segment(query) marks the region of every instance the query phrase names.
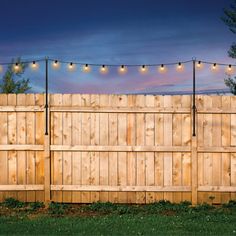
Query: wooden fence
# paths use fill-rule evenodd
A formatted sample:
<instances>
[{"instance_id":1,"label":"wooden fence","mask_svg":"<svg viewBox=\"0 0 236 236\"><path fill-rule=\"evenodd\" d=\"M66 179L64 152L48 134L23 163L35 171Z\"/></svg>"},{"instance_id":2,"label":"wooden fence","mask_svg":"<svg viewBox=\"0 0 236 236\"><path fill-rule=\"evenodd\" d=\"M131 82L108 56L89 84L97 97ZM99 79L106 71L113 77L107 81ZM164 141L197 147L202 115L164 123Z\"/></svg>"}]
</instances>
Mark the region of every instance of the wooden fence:
<instances>
[{"instance_id":1,"label":"wooden fence","mask_svg":"<svg viewBox=\"0 0 236 236\"><path fill-rule=\"evenodd\" d=\"M203 202L223 203L236 198L236 96L196 96L197 115L196 120L196 137L192 137L192 97L187 95L179 96L125 95L90 95L68 94L51 94L49 98L49 135L44 135L45 129L45 123L44 94L39 94L0 94L0 201L7 197L13 197L23 201L47 201L82 203L86 203L98 201L105 201L124 203L147 203L164 199L176 202L187 200L195 204Z\"/></svg>"}]
</instances>

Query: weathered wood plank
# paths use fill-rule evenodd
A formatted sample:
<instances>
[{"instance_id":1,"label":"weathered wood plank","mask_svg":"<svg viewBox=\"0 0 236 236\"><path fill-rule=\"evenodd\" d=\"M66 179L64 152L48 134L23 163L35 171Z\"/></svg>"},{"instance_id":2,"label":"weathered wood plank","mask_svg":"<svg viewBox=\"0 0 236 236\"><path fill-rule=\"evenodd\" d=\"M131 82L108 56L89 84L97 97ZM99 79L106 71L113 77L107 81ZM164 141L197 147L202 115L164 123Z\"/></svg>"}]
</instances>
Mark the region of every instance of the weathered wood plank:
<instances>
[{"instance_id":1,"label":"weathered wood plank","mask_svg":"<svg viewBox=\"0 0 236 236\"><path fill-rule=\"evenodd\" d=\"M79 113L72 113L72 137L71 144L74 145L81 145L82 132L81 117L81 113L77 112ZM81 178L82 180L81 160L81 152L72 152L72 183L73 185L77 185L82 183ZM72 106L82 105L81 104L81 95L79 94L72 94ZM77 191L73 191L72 194L72 202L75 203L81 203L81 192Z\"/></svg>"},{"instance_id":2,"label":"weathered wood plank","mask_svg":"<svg viewBox=\"0 0 236 236\"><path fill-rule=\"evenodd\" d=\"M7 184L8 182L8 155L7 151L0 151L0 168L1 172L0 177L0 184ZM6 113L2 113L0 112L0 134L0 145L6 145L8 142L8 114ZM7 105L7 95L5 94L0 94L0 106L4 106ZM0 201L5 201L3 200L7 197L7 193L0 192Z\"/></svg>"},{"instance_id":3,"label":"weathered wood plank","mask_svg":"<svg viewBox=\"0 0 236 236\"><path fill-rule=\"evenodd\" d=\"M105 192L105 193L110 191L119 192L168 192L189 192L191 191L191 187L187 186L162 186L164 187L158 186L123 186L117 185L119 186L101 185L97 186L93 185L51 185L51 190L62 191L94 191Z\"/></svg>"},{"instance_id":4,"label":"weathered wood plank","mask_svg":"<svg viewBox=\"0 0 236 236\"><path fill-rule=\"evenodd\" d=\"M191 151L190 147L186 146L143 146L143 144L141 145L132 146L124 145L117 146L105 145L72 145L74 146L68 145L51 145L51 150L56 152L57 151L80 151L85 152L89 151L104 152L171 152L169 153L176 152L189 152ZM41 150L40 147L35 147L40 150ZM4 148L3 146L3 150L5 150ZM11 147L7 147L5 148L9 148Z\"/></svg>"}]
</instances>

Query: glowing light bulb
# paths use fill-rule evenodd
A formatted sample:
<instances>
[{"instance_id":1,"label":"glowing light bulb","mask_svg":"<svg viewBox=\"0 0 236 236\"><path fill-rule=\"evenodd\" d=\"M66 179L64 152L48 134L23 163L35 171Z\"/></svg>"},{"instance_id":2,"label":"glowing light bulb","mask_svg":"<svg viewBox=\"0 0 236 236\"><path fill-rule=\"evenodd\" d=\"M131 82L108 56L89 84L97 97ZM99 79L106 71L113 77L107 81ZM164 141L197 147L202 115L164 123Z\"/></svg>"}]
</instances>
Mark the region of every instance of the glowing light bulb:
<instances>
[{"instance_id":1,"label":"glowing light bulb","mask_svg":"<svg viewBox=\"0 0 236 236\"><path fill-rule=\"evenodd\" d=\"M68 65L68 69L69 71L73 71L77 68L76 67L71 61Z\"/></svg>"},{"instance_id":2,"label":"glowing light bulb","mask_svg":"<svg viewBox=\"0 0 236 236\"><path fill-rule=\"evenodd\" d=\"M89 65L87 64L86 63L83 67L83 72L86 72L87 73L91 71L91 69Z\"/></svg>"},{"instance_id":3,"label":"glowing light bulb","mask_svg":"<svg viewBox=\"0 0 236 236\"><path fill-rule=\"evenodd\" d=\"M215 62L212 67L213 70L216 70L217 66Z\"/></svg>"},{"instance_id":4,"label":"glowing light bulb","mask_svg":"<svg viewBox=\"0 0 236 236\"><path fill-rule=\"evenodd\" d=\"M101 71L105 71L106 69L105 65L102 65Z\"/></svg>"},{"instance_id":5,"label":"glowing light bulb","mask_svg":"<svg viewBox=\"0 0 236 236\"><path fill-rule=\"evenodd\" d=\"M102 65L100 69L100 71L102 74L106 74L108 71L107 67L104 65Z\"/></svg>"},{"instance_id":6,"label":"glowing light bulb","mask_svg":"<svg viewBox=\"0 0 236 236\"><path fill-rule=\"evenodd\" d=\"M158 69L159 73L163 73L167 71L167 70L164 64L161 64Z\"/></svg>"},{"instance_id":7,"label":"glowing light bulb","mask_svg":"<svg viewBox=\"0 0 236 236\"><path fill-rule=\"evenodd\" d=\"M229 65L228 67L228 71L232 71L232 65Z\"/></svg>"},{"instance_id":8,"label":"glowing light bulb","mask_svg":"<svg viewBox=\"0 0 236 236\"><path fill-rule=\"evenodd\" d=\"M202 62L200 61L198 61L197 66L199 69L202 65Z\"/></svg>"},{"instance_id":9,"label":"glowing light bulb","mask_svg":"<svg viewBox=\"0 0 236 236\"><path fill-rule=\"evenodd\" d=\"M19 63L15 63L14 68L14 72L19 72L20 68Z\"/></svg>"},{"instance_id":10,"label":"glowing light bulb","mask_svg":"<svg viewBox=\"0 0 236 236\"><path fill-rule=\"evenodd\" d=\"M146 65L142 65L139 69L140 73L145 74L148 72L148 69Z\"/></svg>"},{"instance_id":11,"label":"glowing light bulb","mask_svg":"<svg viewBox=\"0 0 236 236\"><path fill-rule=\"evenodd\" d=\"M37 70L38 69L38 65L34 60L31 64L32 71L33 70Z\"/></svg>"},{"instance_id":12,"label":"glowing light bulb","mask_svg":"<svg viewBox=\"0 0 236 236\"><path fill-rule=\"evenodd\" d=\"M125 74L127 71L127 67L126 67L123 65L121 65L118 70L119 73L121 74Z\"/></svg>"},{"instance_id":13,"label":"glowing light bulb","mask_svg":"<svg viewBox=\"0 0 236 236\"><path fill-rule=\"evenodd\" d=\"M16 70L20 68L19 67L18 63L15 63L15 68Z\"/></svg>"},{"instance_id":14,"label":"glowing light bulb","mask_svg":"<svg viewBox=\"0 0 236 236\"><path fill-rule=\"evenodd\" d=\"M55 60L52 65L54 69L59 69L60 65L58 61L59 60Z\"/></svg>"},{"instance_id":15,"label":"glowing light bulb","mask_svg":"<svg viewBox=\"0 0 236 236\"><path fill-rule=\"evenodd\" d=\"M180 61L178 64L178 69L182 69L182 63Z\"/></svg>"}]
</instances>

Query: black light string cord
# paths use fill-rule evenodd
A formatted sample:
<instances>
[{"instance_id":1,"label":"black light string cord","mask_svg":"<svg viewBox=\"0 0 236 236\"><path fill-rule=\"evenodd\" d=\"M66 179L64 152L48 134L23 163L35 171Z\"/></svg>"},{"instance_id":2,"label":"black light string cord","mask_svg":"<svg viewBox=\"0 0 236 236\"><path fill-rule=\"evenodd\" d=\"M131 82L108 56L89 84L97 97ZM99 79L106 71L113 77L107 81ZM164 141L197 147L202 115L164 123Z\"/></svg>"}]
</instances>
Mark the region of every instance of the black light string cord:
<instances>
[{"instance_id":1,"label":"black light string cord","mask_svg":"<svg viewBox=\"0 0 236 236\"><path fill-rule=\"evenodd\" d=\"M103 64L96 63L80 62L76 61L72 61L62 60L51 58L47 58L48 61L56 63L72 65L77 65L86 66L84 65L91 66L100 67L104 66L109 67L154 67L162 66L161 67L165 66L180 65L190 63L194 61L196 62L196 65L204 64L223 66L236 67L236 65L234 64L228 64L224 63L212 62L196 59L186 60L187 61L169 62L165 63L145 64L111 64L101 63ZM14 65L20 62L22 64L29 64L33 63L33 64L46 61L45 60L45 58L39 58L41 59L31 60L27 60L7 62L0 62L1 67L2 66L9 65Z\"/></svg>"}]
</instances>

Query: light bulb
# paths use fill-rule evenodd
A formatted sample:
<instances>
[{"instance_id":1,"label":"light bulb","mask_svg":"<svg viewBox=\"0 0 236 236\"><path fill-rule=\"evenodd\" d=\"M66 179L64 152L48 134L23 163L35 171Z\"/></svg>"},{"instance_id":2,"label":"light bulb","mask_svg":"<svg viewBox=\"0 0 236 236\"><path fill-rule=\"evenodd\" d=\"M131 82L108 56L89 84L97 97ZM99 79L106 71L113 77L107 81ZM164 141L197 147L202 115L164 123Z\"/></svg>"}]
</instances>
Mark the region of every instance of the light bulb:
<instances>
[{"instance_id":1,"label":"light bulb","mask_svg":"<svg viewBox=\"0 0 236 236\"><path fill-rule=\"evenodd\" d=\"M198 61L197 66L199 69L202 65L202 62L200 61Z\"/></svg>"},{"instance_id":2,"label":"light bulb","mask_svg":"<svg viewBox=\"0 0 236 236\"><path fill-rule=\"evenodd\" d=\"M232 65L229 65L228 67L228 71L232 71Z\"/></svg>"},{"instance_id":3,"label":"light bulb","mask_svg":"<svg viewBox=\"0 0 236 236\"><path fill-rule=\"evenodd\" d=\"M74 71L76 68L75 64L72 63L74 62L70 62L68 65L68 70L70 71Z\"/></svg>"},{"instance_id":4,"label":"light bulb","mask_svg":"<svg viewBox=\"0 0 236 236\"><path fill-rule=\"evenodd\" d=\"M182 67L182 65L180 61L178 64L178 69L181 69Z\"/></svg>"},{"instance_id":5,"label":"light bulb","mask_svg":"<svg viewBox=\"0 0 236 236\"><path fill-rule=\"evenodd\" d=\"M119 73L121 74L125 74L127 71L127 67L123 65L121 65L118 70Z\"/></svg>"},{"instance_id":6,"label":"light bulb","mask_svg":"<svg viewBox=\"0 0 236 236\"><path fill-rule=\"evenodd\" d=\"M15 73L20 71L20 66L18 62L16 62L13 68L13 69Z\"/></svg>"},{"instance_id":7,"label":"light bulb","mask_svg":"<svg viewBox=\"0 0 236 236\"><path fill-rule=\"evenodd\" d=\"M163 64L160 66L160 70L163 71L165 70L165 68Z\"/></svg>"},{"instance_id":8,"label":"light bulb","mask_svg":"<svg viewBox=\"0 0 236 236\"><path fill-rule=\"evenodd\" d=\"M54 69L59 69L60 65L58 61L59 60L55 60L52 65Z\"/></svg>"},{"instance_id":9,"label":"light bulb","mask_svg":"<svg viewBox=\"0 0 236 236\"><path fill-rule=\"evenodd\" d=\"M159 73L165 73L167 70L166 66L163 64L161 64L158 69Z\"/></svg>"},{"instance_id":10,"label":"light bulb","mask_svg":"<svg viewBox=\"0 0 236 236\"><path fill-rule=\"evenodd\" d=\"M106 74L108 72L108 68L104 65L102 65L100 69L100 71L102 74Z\"/></svg>"},{"instance_id":11,"label":"light bulb","mask_svg":"<svg viewBox=\"0 0 236 236\"><path fill-rule=\"evenodd\" d=\"M15 68L14 66L15 70L17 70L19 69L19 64L17 63L15 63Z\"/></svg>"},{"instance_id":12,"label":"light bulb","mask_svg":"<svg viewBox=\"0 0 236 236\"><path fill-rule=\"evenodd\" d=\"M85 72L87 73L91 71L91 69L89 65L87 64L85 64L82 69L84 73Z\"/></svg>"},{"instance_id":13,"label":"light bulb","mask_svg":"<svg viewBox=\"0 0 236 236\"><path fill-rule=\"evenodd\" d=\"M215 71L217 66L215 62L212 67L213 71L214 69Z\"/></svg>"},{"instance_id":14,"label":"light bulb","mask_svg":"<svg viewBox=\"0 0 236 236\"><path fill-rule=\"evenodd\" d=\"M38 69L38 65L34 60L31 64L32 71L33 70L34 70Z\"/></svg>"}]
</instances>

